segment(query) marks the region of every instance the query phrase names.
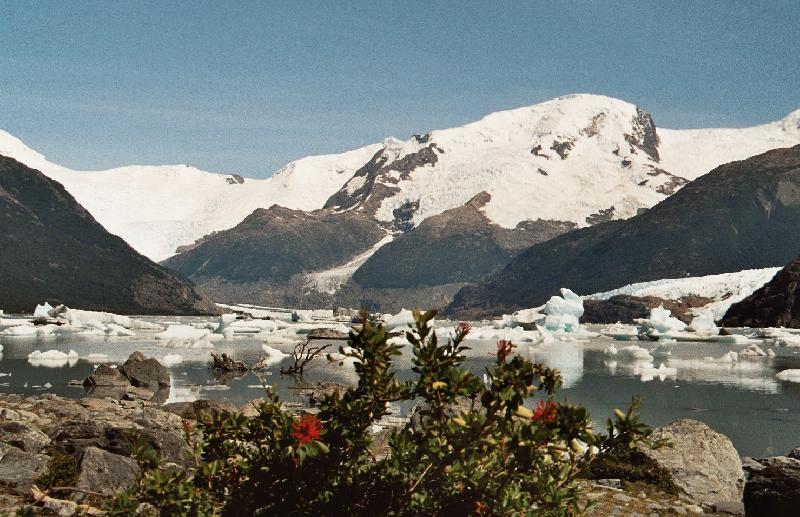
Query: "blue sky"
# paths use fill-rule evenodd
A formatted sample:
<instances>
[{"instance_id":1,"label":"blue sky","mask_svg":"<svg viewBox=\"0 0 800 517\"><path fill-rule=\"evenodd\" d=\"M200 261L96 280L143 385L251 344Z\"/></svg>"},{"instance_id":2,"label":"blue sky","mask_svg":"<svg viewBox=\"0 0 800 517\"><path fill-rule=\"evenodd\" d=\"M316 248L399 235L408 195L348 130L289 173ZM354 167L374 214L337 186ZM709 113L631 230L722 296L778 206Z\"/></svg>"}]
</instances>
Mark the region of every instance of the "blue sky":
<instances>
[{"instance_id":1,"label":"blue sky","mask_svg":"<svg viewBox=\"0 0 800 517\"><path fill-rule=\"evenodd\" d=\"M297 0L284 2L39 2L0 0L0 126L56 162L78 169L97 169L136 163L187 163L204 169L266 177L286 162L310 154L339 152L394 136L402 137L472 121L489 112L532 104L568 93L587 92L615 96L643 106L662 127L742 126L776 120L800 106L800 40L797 36L800 2L424 2L306 2Z\"/></svg>"}]
</instances>

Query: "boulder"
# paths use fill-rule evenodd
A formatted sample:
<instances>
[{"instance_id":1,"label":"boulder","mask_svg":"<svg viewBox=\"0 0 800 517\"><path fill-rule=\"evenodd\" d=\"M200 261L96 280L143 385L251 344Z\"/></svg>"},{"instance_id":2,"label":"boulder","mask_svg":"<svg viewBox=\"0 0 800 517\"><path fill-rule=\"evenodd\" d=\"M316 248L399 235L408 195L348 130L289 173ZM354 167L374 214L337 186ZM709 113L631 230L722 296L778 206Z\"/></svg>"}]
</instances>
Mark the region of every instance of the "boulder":
<instances>
[{"instance_id":1,"label":"boulder","mask_svg":"<svg viewBox=\"0 0 800 517\"><path fill-rule=\"evenodd\" d=\"M310 331L306 337L310 339L343 340L348 340L348 334L335 329L329 328L315 328Z\"/></svg>"},{"instance_id":2,"label":"boulder","mask_svg":"<svg viewBox=\"0 0 800 517\"><path fill-rule=\"evenodd\" d=\"M214 415L220 415L225 412L230 413L235 413L239 410L234 404L222 401L207 400L200 400L189 402L178 402L166 404L161 406L161 410L173 413L182 418L194 420L199 420Z\"/></svg>"},{"instance_id":3,"label":"boulder","mask_svg":"<svg viewBox=\"0 0 800 517\"><path fill-rule=\"evenodd\" d=\"M27 452L11 445L0 443L0 484L11 485L23 492L27 491L33 483L35 479L47 471L49 461L49 457L45 455Z\"/></svg>"},{"instance_id":4,"label":"boulder","mask_svg":"<svg viewBox=\"0 0 800 517\"><path fill-rule=\"evenodd\" d=\"M682 419L655 430L652 439L665 439L672 443L673 447L663 447L655 450L642 446L639 450L667 471L676 486L690 497L702 503L713 504L722 501L733 501L741 499L744 482L742 462L730 439L712 429L705 424L696 420Z\"/></svg>"},{"instance_id":5,"label":"boulder","mask_svg":"<svg viewBox=\"0 0 800 517\"><path fill-rule=\"evenodd\" d=\"M88 389L96 387L128 387L132 383L121 373L119 369L106 364L100 364L83 382L84 387Z\"/></svg>"},{"instance_id":6,"label":"boulder","mask_svg":"<svg viewBox=\"0 0 800 517\"><path fill-rule=\"evenodd\" d=\"M87 447L80 464L77 484L78 488L110 496L135 484L141 472L135 460L111 453L96 447Z\"/></svg>"},{"instance_id":7,"label":"boulder","mask_svg":"<svg viewBox=\"0 0 800 517\"><path fill-rule=\"evenodd\" d=\"M7 421L5 422L0 422L0 442L4 442L30 453L37 453L50 443L50 438L40 430L25 423L14 421Z\"/></svg>"},{"instance_id":8,"label":"boulder","mask_svg":"<svg viewBox=\"0 0 800 517\"><path fill-rule=\"evenodd\" d=\"M162 365L159 361L153 358L147 358L139 351L132 353L120 369L120 371L130 382L133 386L140 387L169 387L171 383L168 369Z\"/></svg>"},{"instance_id":9,"label":"boulder","mask_svg":"<svg viewBox=\"0 0 800 517\"><path fill-rule=\"evenodd\" d=\"M771 517L795 515L800 507L800 460L790 457L781 456L772 458L755 459L747 458L744 463L748 476L743 497L746 515L756 517L766 516Z\"/></svg>"}]
</instances>

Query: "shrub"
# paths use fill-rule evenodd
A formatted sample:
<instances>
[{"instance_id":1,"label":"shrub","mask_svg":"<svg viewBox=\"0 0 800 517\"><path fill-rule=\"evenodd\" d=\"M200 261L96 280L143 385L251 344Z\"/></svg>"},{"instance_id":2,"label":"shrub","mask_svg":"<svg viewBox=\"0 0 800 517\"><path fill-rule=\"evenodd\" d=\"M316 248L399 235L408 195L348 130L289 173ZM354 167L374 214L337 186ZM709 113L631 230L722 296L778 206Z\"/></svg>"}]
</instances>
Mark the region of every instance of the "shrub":
<instances>
[{"instance_id":1,"label":"shrub","mask_svg":"<svg viewBox=\"0 0 800 517\"><path fill-rule=\"evenodd\" d=\"M469 324L459 324L454 337L442 343L429 325L436 312L414 312L416 325L405 333L413 353L414 381L399 382L393 369L393 361L401 352L401 346L392 341L384 328L364 318L362 327L349 333L349 351L339 350L354 359L359 383L353 388L324 395L316 413L296 418L281 409L277 395L270 388L254 419L235 414L216 415L199 424L199 429L187 428L187 437L197 452L195 467L183 474L162 472L150 459L142 466L148 469L137 487L115 499L110 515L122 515L146 501L168 515L321 515L575 515L581 512L573 479L586 472L595 454L648 441L650 429L638 421L636 402L628 412L616 411L605 435L593 431L587 409L550 399L561 383L560 373L515 354L512 342L499 341L494 365L483 380L462 367ZM420 401L414 421L390 434L388 456L378 459L371 452L371 426L389 413L389 404L408 400Z\"/></svg>"}]
</instances>

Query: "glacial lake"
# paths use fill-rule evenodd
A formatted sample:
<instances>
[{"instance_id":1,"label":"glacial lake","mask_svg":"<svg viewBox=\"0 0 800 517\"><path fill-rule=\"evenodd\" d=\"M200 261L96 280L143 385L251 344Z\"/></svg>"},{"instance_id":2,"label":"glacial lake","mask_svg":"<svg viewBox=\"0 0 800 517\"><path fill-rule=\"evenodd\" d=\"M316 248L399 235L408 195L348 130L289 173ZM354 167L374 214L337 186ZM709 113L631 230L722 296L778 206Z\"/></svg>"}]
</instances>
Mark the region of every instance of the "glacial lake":
<instances>
[{"instance_id":1,"label":"glacial lake","mask_svg":"<svg viewBox=\"0 0 800 517\"><path fill-rule=\"evenodd\" d=\"M682 417L701 420L730 438L741 455L758 457L785 454L800 444L800 383L782 382L774 377L777 372L791 368L800 368L800 348L773 348L777 356L769 358L743 359L734 364L703 360L707 357L718 358L730 351L740 351L746 346L703 342L683 342L672 344L669 358L655 360L655 367L663 362L676 369L675 376L661 377L644 374L637 363L610 360L602 352L612 343L619 347L630 343L615 342L605 337L583 342L557 342L545 345L520 345L514 352L561 370L565 386L558 392L557 399L586 405L600 430L605 430L605 421L615 408L626 408L634 394L643 396L643 420L655 427ZM107 353L109 362L122 363L134 350L159 359L169 354L181 354L182 363L169 366L174 386L158 394L162 401L188 401L200 398L227 400L239 406L262 395L264 383L276 386L282 399L299 401L298 389L318 381L355 382L355 374L352 368L319 360L299 379L279 375L280 366L290 363L288 358L270 368L267 375L258 376L253 373L230 379L215 378L208 370L209 349L169 348L152 338L152 334L140 333L133 337L102 338L74 336L43 339L0 337L3 350L0 364L0 392L31 394L52 393L73 398L87 395L82 387L69 385L71 381L81 381L93 371L94 364L84 358L90 354ZM214 341L215 352L225 352L248 364L254 364L262 355L262 340L246 337L223 338ZM469 341L467 368L479 375L493 364L494 341ZM44 364L29 363L28 353L37 350L74 350L80 358ZM411 378L410 354L404 354L396 363L400 378ZM634 343L653 351L659 343L638 341ZM205 320L179 317L182 323ZM287 352L292 347L276 346ZM336 348L344 342L331 342Z\"/></svg>"}]
</instances>

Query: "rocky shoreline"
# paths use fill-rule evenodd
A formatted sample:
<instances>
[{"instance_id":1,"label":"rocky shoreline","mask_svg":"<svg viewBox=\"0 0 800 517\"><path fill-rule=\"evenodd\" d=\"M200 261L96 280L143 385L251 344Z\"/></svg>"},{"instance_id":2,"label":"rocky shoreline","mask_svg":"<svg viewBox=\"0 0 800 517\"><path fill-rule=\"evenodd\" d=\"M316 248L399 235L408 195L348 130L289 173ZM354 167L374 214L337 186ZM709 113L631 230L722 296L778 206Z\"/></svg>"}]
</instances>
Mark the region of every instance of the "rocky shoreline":
<instances>
[{"instance_id":1,"label":"rocky shoreline","mask_svg":"<svg viewBox=\"0 0 800 517\"><path fill-rule=\"evenodd\" d=\"M58 515L103 515L101 508L110 497L135 484L142 472L134 456L137 448L150 447L158 453L163 470L184 470L195 464L194 452L187 442L185 430L201 419L224 412L237 413L249 418L256 416L259 398L238 407L226 402L202 400L164 404L158 395L169 382L163 365L136 352L122 366L100 365L85 383L91 389L85 398L71 399L49 394L36 395L0 394L0 514L9 515L21 510L27 514ZM604 459L591 478L578 481L584 502L594 504L588 515L685 515L690 514L735 515L752 515L789 516L800 500L800 447L784 457L742 460L728 438L696 420L680 420L655 430L654 437L666 439L672 446L654 450L642 448L622 460L618 458ZM381 422L374 437L375 454L380 456L391 428L404 425L408 419L395 416ZM313 401L332 386L321 384L308 390L308 404L284 404L285 411L314 412Z\"/></svg>"}]
</instances>

